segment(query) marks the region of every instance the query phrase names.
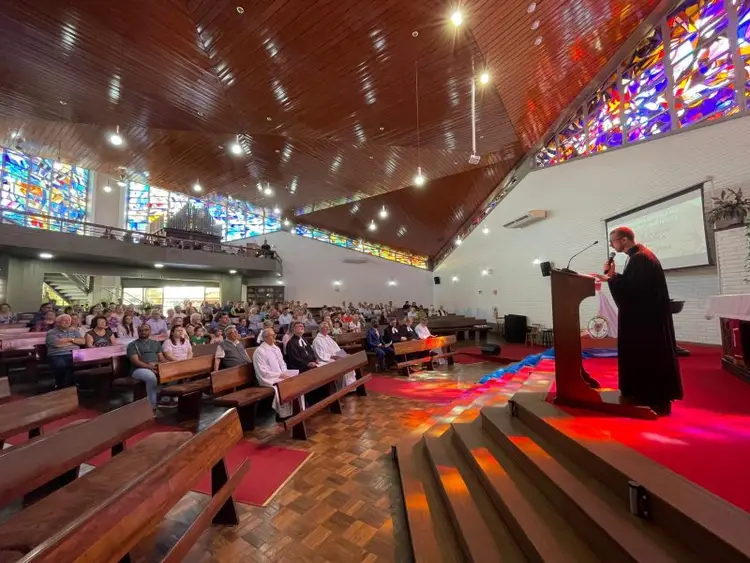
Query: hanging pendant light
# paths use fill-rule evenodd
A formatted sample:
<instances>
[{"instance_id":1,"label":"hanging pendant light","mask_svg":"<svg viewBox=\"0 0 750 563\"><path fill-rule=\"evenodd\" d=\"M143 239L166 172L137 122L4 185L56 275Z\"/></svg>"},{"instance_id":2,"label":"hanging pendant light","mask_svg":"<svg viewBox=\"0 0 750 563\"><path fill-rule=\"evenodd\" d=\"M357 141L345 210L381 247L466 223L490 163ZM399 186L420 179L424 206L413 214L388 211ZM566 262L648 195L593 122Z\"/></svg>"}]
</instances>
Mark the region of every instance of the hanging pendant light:
<instances>
[{"instance_id":1,"label":"hanging pendant light","mask_svg":"<svg viewBox=\"0 0 750 563\"><path fill-rule=\"evenodd\" d=\"M419 94L418 71L419 53L417 49L417 55L415 59L415 90L417 138L417 173L413 180L414 185L418 187L425 186L426 180L421 167L420 158L420 146L421 142L420 133L419 106ZM418 31L413 32L413 37L418 38Z\"/></svg>"}]
</instances>

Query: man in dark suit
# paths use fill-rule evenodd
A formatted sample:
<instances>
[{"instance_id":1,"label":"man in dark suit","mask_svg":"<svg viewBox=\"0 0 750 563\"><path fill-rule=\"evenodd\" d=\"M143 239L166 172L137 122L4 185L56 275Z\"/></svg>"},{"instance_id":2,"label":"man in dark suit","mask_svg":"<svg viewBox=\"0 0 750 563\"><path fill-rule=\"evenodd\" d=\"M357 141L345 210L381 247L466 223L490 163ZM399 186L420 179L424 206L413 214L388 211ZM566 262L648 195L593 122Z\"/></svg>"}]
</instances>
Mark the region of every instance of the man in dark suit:
<instances>
[{"instance_id":1,"label":"man in dark suit","mask_svg":"<svg viewBox=\"0 0 750 563\"><path fill-rule=\"evenodd\" d=\"M382 339L383 344L387 347L391 347L393 350L393 344L397 342L406 341L407 337L403 334L401 329L397 326L397 320L394 316L389 319L389 324L384 331Z\"/></svg>"},{"instance_id":2,"label":"man in dark suit","mask_svg":"<svg viewBox=\"0 0 750 563\"><path fill-rule=\"evenodd\" d=\"M404 324L401 330L402 334L406 337L407 340L414 340L419 338L416 333L413 326L413 321L412 317L406 316L404 320Z\"/></svg>"},{"instance_id":3,"label":"man in dark suit","mask_svg":"<svg viewBox=\"0 0 750 563\"><path fill-rule=\"evenodd\" d=\"M377 367L384 371L387 365L394 357L393 346L387 347L383 342L378 327L378 318L373 318L366 334L366 350L373 352L377 355Z\"/></svg>"}]
</instances>

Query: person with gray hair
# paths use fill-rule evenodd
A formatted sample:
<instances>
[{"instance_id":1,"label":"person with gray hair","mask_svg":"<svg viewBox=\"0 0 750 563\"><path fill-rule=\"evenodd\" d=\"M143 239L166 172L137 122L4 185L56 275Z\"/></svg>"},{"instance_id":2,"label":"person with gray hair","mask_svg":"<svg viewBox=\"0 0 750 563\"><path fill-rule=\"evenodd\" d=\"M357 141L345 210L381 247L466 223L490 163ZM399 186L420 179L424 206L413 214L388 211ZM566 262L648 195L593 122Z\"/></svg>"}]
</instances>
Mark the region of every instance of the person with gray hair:
<instances>
[{"instance_id":1,"label":"person with gray hair","mask_svg":"<svg viewBox=\"0 0 750 563\"><path fill-rule=\"evenodd\" d=\"M46 336L47 356L49 366L55 378L55 388L59 389L71 386L75 383L72 351L85 345L85 339L81 337L78 329L71 326L71 315L63 314L56 317L54 328L48 331Z\"/></svg>"},{"instance_id":2,"label":"person with gray hair","mask_svg":"<svg viewBox=\"0 0 750 563\"><path fill-rule=\"evenodd\" d=\"M234 367L241 365L248 364L251 362L244 343L241 338L237 329L233 324L225 329L225 339L219 342L215 354L215 362L214 369Z\"/></svg>"},{"instance_id":3,"label":"person with gray hair","mask_svg":"<svg viewBox=\"0 0 750 563\"><path fill-rule=\"evenodd\" d=\"M263 342L254 352L252 360L256 377L260 385L272 388L274 392L274 400L272 405L277 414L277 420L281 421L292 415L292 403L287 403L282 405L279 401L279 397L276 384L285 379L298 375L300 371L288 369L280 349L275 343L276 335L273 328L266 328L262 331ZM301 409L305 408L304 396L300 398Z\"/></svg>"}]
</instances>

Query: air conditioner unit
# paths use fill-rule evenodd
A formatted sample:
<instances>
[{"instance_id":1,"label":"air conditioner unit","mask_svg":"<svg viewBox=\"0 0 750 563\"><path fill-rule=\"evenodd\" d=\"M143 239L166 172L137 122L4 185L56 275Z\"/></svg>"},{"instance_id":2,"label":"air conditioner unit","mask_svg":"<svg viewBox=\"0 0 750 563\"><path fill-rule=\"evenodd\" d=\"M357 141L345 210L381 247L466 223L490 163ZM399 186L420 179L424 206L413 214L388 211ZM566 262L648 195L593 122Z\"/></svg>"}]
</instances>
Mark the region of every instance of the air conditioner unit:
<instances>
[{"instance_id":1,"label":"air conditioner unit","mask_svg":"<svg viewBox=\"0 0 750 563\"><path fill-rule=\"evenodd\" d=\"M547 210L531 210L525 214L503 225L504 228L522 228L541 220L545 219L547 216Z\"/></svg>"}]
</instances>

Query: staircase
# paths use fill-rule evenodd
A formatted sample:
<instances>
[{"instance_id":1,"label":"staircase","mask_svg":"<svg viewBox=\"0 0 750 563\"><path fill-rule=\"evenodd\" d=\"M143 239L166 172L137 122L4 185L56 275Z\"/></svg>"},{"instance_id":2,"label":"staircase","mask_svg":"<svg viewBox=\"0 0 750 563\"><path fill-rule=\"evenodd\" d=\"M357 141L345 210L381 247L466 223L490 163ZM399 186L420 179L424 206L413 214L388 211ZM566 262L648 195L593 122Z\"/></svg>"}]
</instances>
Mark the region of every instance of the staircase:
<instances>
[{"instance_id":1,"label":"staircase","mask_svg":"<svg viewBox=\"0 0 750 563\"><path fill-rule=\"evenodd\" d=\"M537 562L560 563L618 562L667 563L711 562L737 563L750 561L750 515L585 424L545 401L546 393L520 389L505 406L483 408L476 414L434 426L418 439L412 438L393 447L399 470L414 561L421 562Z\"/></svg>"},{"instance_id":2,"label":"staircase","mask_svg":"<svg viewBox=\"0 0 750 563\"><path fill-rule=\"evenodd\" d=\"M52 273L45 273L44 278L44 282L57 292L63 298L70 303L87 303L91 292L91 281L90 277L76 274Z\"/></svg>"}]
</instances>

